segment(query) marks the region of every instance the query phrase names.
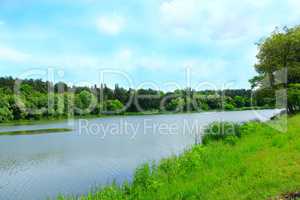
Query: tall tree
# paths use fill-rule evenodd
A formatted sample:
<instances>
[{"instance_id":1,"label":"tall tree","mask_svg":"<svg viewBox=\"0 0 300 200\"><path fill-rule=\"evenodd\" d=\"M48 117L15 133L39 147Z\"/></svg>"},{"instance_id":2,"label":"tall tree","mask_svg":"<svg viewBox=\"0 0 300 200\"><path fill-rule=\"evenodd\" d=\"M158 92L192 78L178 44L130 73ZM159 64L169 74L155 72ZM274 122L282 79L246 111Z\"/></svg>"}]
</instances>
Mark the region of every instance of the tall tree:
<instances>
[{"instance_id":1,"label":"tall tree","mask_svg":"<svg viewBox=\"0 0 300 200\"><path fill-rule=\"evenodd\" d=\"M259 52L257 56L258 62L255 66L256 71L258 72L259 76L254 77L250 82L254 87L258 86L262 89L266 89L270 88L273 91L280 88L288 88L292 84L300 82L300 26L292 28L284 28L281 30L277 28L269 37L263 40L258 44ZM293 103L292 101L289 101L288 104ZM289 105L288 107L294 107Z\"/></svg>"}]
</instances>

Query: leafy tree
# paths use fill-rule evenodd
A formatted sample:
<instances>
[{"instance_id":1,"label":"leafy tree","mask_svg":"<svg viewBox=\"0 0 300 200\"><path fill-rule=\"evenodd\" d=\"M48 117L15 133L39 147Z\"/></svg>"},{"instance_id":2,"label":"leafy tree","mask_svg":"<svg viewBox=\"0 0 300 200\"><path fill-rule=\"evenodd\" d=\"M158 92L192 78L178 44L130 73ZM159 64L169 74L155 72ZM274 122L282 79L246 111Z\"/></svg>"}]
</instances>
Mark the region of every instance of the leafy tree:
<instances>
[{"instance_id":1,"label":"leafy tree","mask_svg":"<svg viewBox=\"0 0 300 200\"><path fill-rule=\"evenodd\" d=\"M294 108L300 110L296 105L298 104L297 99L295 96L297 93L293 87L291 88L288 87L289 85L300 82L300 26L292 28L284 28L283 30L277 29L267 38L258 44L259 52L257 56L258 62L255 66L255 68L259 75L253 78L250 82L253 87L259 87L258 90L264 90L265 95L267 90L270 92L268 96L275 94L274 90L282 88L287 88L289 95L288 110L291 112L295 112ZM272 101L274 102L275 97L274 96Z\"/></svg>"},{"instance_id":2,"label":"leafy tree","mask_svg":"<svg viewBox=\"0 0 300 200\"><path fill-rule=\"evenodd\" d=\"M290 28L285 28L281 31L282 30L277 29L273 32L271 36L262 41L259 45L259 52L257 56L258 62L255 67L257 72L262 76L269 78L269 82L271 87L275 87L275 77L277 72L283 69L287 69L287 79L288 83L294 83L300 81L300 27Z\"/></svg>"},{"instance_id":3,"label":"leafy tree","mask_svg":"<svg viewBox=\"0 0 300 200\"><path fill-rule=\"evenodd\" d=\"M118 100L107 100L105 103L105 105L106 111L111 112L118 113L122 112L122 110L124 107L124 105Z\"/></svg>"},{"instance_id":4,"label":"leafy tree","mask_svg":"<svg viewBox=\"0 0 300 200\"><path fill-rule=\"evenodd\" d=\"M221 109L222 107L222 101L221 96L217 95L209 95L207 96L207 100L206 100L208 105L210 109Z\"/></svg>"},{"instance_id":5,"label":"leafy tree","mask_svg":"<svg viewBox=\"0 0 300 200\"><path fill-rule=\"evenodd\" d=\"M114 94L113 90L108 87L106 86L108 85L104 85L104 87L102 89L104 97L102 98L105 100L110 100L114 99Z\"/></svg>"},{"instance_id":6,"label":"leafy tree","mask_svg":"<svg viewBox=\"0 0 300 200\"><path fill-rule=\"evenodd\" d=\"M75 108L74 101L74 94L72 93L65 93L64 96L64 115L70 116L71 114L71 116L74 115L74 108L75 110L74 106Z\"/></svg>"},{"instance_id":7,"label":"leafy tree","mask_svg":"<svg viewBox=\"0 0 300 200\"><path fill-rule=\"evenodd\" d=\"M63 82L59 82L54 85L54 89L55 93L63 93L68 91L68 85L65 83Z\"/></svg>"},{"instance_id":8,"label":"leafy tree","mask_svg":"<svg viewBox=\"0 0 300 200\"><path fill-rule=\"evenodd\" d=\"M9 108L13 115L13 119L16 120L25 119L28 113L27 114L26 108L24 102L21 97L16 95L12 95L11 97L10 95L9 102L10 108Z\"/></svg>"},{"instance_id":9,"label":"leafy tree","mask_svg":"<svg viewBox=\"0 0 300 200\"><path fill-rule=\"evenodd\" d=\"M75 108L76 114L87 114L93 110L95 108L96 104L96 99L94 95L90 92L85 90L82 90L80 93L75 96Z\"/></svg>"},{"instance_id":10,"label":"leafy tree","mask_svg":"<svg viewBox=\"0 0 300 200\"><path fill-rule=\"evenodd\" d=\"M235 103L236 107L241 108L245 106L245 99L243 97L239 96L235 96L234 99L234 105Z\"/></svg>"},{"instance_id":11,"label":"leafy tree","mask_svg":"<svg viewBox=\"0 0 300 200\"><path fill-rule=\"evenodd\" d=\"M115 85L114 93L113 96L114 94L114 99L120 100L119 101L123 104L126 105L129 99L128 93L127 93L126 89L122 88L117 85Z\"/></svg>"},{"instance_id":12,"label":"leafy tree","mask_svg":"<svg viewBox=\"0 0 300 200\"><path fill-rule=\"evenodd\" d=\"M170 103L166 105L166 109L169 111L174 111L178 112L183 111L185 104L185 102L183 98L181 97L177 97L179 98L172 99Z\"/></svg>"},{"instance_id":13,"label":"leafy tree","mask_svg":"<svg viewBox=\"0 0 300 200\"><path fill-rule=\"evenodd\" d=\"M233 104L229 103L225 103L224 108L226 110L234 110L235 106Z\"/></svg>"},{"instance_id":14,"label":"leafy tree","mask_svg":"<svg viewBox=\"0 0 300 200\"><path fill-rule=\"evenodd\" d=\"M10 111L9 99L8 99L9 97L5 95L0 93L0 122L2 122L9 121L13 119L13 114L11 110Z\"/></svg>"},{"instance_id":15,"label":"leafy tree","mask_svg":"<svg viewBox=\"0 0 300 200\"><path fill-rule=\"evenodd\" d=\"M209 110L209 107L207 101L206 96L199 93L197 95L196 93L193 97L193 101L196 102L196 105L193 106L196 106L195 110L198 111L205 111Z\"/></svg>"},{"instance_id":16,"label":"leafy tree","mask_svg":"<svg viewBox=\"0 0 300 200\"><path fill-rule=\"evenodd\" d=\"M161 95L160 91L156 91L151 89L139 89L137 92L137 94L134 102L139 109L146 110L158 110L160 106L161 96Z\"/></svg>"}]
</instances>

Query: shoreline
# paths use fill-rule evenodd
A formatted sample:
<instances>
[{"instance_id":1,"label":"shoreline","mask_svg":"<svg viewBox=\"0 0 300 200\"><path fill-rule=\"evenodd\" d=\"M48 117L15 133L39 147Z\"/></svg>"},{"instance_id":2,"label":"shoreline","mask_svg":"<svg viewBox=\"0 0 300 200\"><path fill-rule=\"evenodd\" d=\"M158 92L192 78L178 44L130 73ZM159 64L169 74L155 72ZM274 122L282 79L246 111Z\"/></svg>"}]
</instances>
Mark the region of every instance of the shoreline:
<instances>
[{"instance_id":1,"label":"shoreline","mask_svg":"<svg viewBox=\"0 0 300 200\"><path fill-rule=\"evenodd\" d=\"M260 110L268 110L275 109L277 108L263 107L248 107L250 108L245 108L230 110L210 110L204 111L198 112L200 111L186 112L158 112L154 111L144 112L127 112L120 114L105 114L95 115L89 114L91 115L73 116L64 116L55 118L55 117L38 119L14 120L6 122L0 123L0 129L1 127L10 126L31 125L46 124L52 123L63 122L68 120L85 119L90 119L105 118L118 117L137 116L166 115L170 115L191 114L203 113L222 112L232 112L239 111Z\"/></svg>"},{"instance_id":2,"label":"shoreline","mask_svg":"<svg viewBox=\"0 0 300 200\"><path fill-rule=\"evenodd\" d=\"M10 136L27 135L37 135L44 134L57 133L61 133L68 132L72 131L72 129L66 128L52 128L50 129L44 129L28 130L14 131L10 131L0 132L0 136Z\"/></svg>"},{"instance_id":3,"label":"shoreline","mask_svg":"<svg viewBox=\"0 0 300 200\"><path fill-rule=\"evenodd\" d=\"M208 144L194 145L181 154L168 157L161 160L157 164L149 162L143 164L135 169L132 181L121 184L114 183L100 186L83 195L77 196L58 196L57 199L62 200L74 200L79 198L82 200L94 200L101 199L105 200L118 199L174 199L179 193L183 195L181 199L203 199L212 200L221 199L225 196L228 199L256 199L260 200L271 199L282 194L291 194L290 196L298 197L299 186L300 174L299 170L300 162L291 162L287 163L286 160L292 161L299 158L300 145L299 134L299 125L300 115L288 116L288 130L284 133L270 127L269 125L275 122L279 122L284 119L271 120L267 123L255 122L249 122L242 125L241 134L239 137L233 137L229 135L223 139L211 140ZM221 192L223 196L217 196Z\"/></svg>"}]
</instances>

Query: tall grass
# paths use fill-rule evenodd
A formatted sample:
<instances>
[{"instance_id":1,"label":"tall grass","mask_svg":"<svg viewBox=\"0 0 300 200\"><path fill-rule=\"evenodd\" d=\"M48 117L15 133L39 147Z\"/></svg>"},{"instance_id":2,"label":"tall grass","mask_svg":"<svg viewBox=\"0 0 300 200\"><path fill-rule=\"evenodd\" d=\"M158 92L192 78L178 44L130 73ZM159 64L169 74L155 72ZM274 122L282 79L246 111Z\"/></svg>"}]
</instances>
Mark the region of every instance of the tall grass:
<instances>
[{"instance_id":1,"label":"tall grass","mask_svg":"<svg viewBox=\"0 0 300 200\"><path fill-rule=\"evenodd\" d=\"M224 124L225 134L220 135L207 132L205 145L197 145L179 156L174 156L170 158L161 160L159 164L145 164L139 167L135 172L132 182L119 185L113 184L81 197L59 197L58 200L64 200L68 199L73 200L77 199L84 200L119 200L123 199L130 200L168 200L182 200L187 199L192 200L196 199L213 200L265 200L283 193L295 191L300 189L300 115L288 118L288 130L286 134L273 129L267 124L263 124L256 122L251 122L241 125L235 125L233 126L237 132L229 132L229 124ZM235 137L234 145L225 141L231 137ZM215 125L213 125L211 130L215 130Z\"/></svg>"},{"instance_id":2,"label":"tall grass","mask_svg":"<svg viewBox=\"0 0 300 200\"><path fill-rule=\"evenodd\" d=\"M202 138L202 144L205 145L209 144L211 142L218 141L222 140L232 145L236 143L237 139L241 137L241 130L242 124L226 122L215 122L210 125L205 129L204 134Z\"/></svg>"}]
</instances>

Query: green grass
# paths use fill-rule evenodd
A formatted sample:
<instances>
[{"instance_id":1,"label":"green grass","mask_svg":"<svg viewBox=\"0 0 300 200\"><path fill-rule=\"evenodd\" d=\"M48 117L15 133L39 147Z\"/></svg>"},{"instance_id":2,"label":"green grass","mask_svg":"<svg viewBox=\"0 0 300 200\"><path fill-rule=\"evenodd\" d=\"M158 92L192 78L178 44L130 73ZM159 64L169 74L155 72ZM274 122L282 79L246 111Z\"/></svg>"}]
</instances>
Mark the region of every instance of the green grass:
<instances>
[{"instance_id":1,"label":"green grass","mask_svg":"<svg viewBox=\"0 0 300 200\"><path fill-rule=\"evenodd\" d=\"M242 124L236 123L224 122L220 123L216 122L209 125L204 132L204 134L202 137L202 144L206 145L212 142L219 141L223 141L226 143L234 145L238 140L241 136L241 130Z\"/></svg>"},{"instance_id":2,"label":"green grass","mask_svg":"<svg viewBox=\"0 0 300 200\"><path fill-rule=\"evenodd\" d=\"M233 143L226 142L226 138L216 140L212 139L205 145L201 145L195 146L181 155L161 160L158 165L152 164L145 164L137 169L131 183L125 183L120 186L113 184L81 197L58 197L59 200L79 199L82 200L117 200L121 199L136 200L168 200L182 200L186 199L191 200L197 199L210 200L265 200L286 193L300 190L300 115L288 118L288 130L285 134L275 130L270 126L256 122L250 122L245 124L240 127L240 137Z\"/></svg>"},{"instance_id":3,"label":"green grass","mask_svg":"<svg viewBox=\"0 0 300 200\"><path fill-rule=\"evenodd\" d=\"M0 132L0 136L3 135L12 135L10 136L17 135L34 135L41 134L54 133L67 132L72 131L72 129L64 128L54 128L50 129L46 129L30 130L14 131L4 132Z\"/></svg>"}]
</instances>

